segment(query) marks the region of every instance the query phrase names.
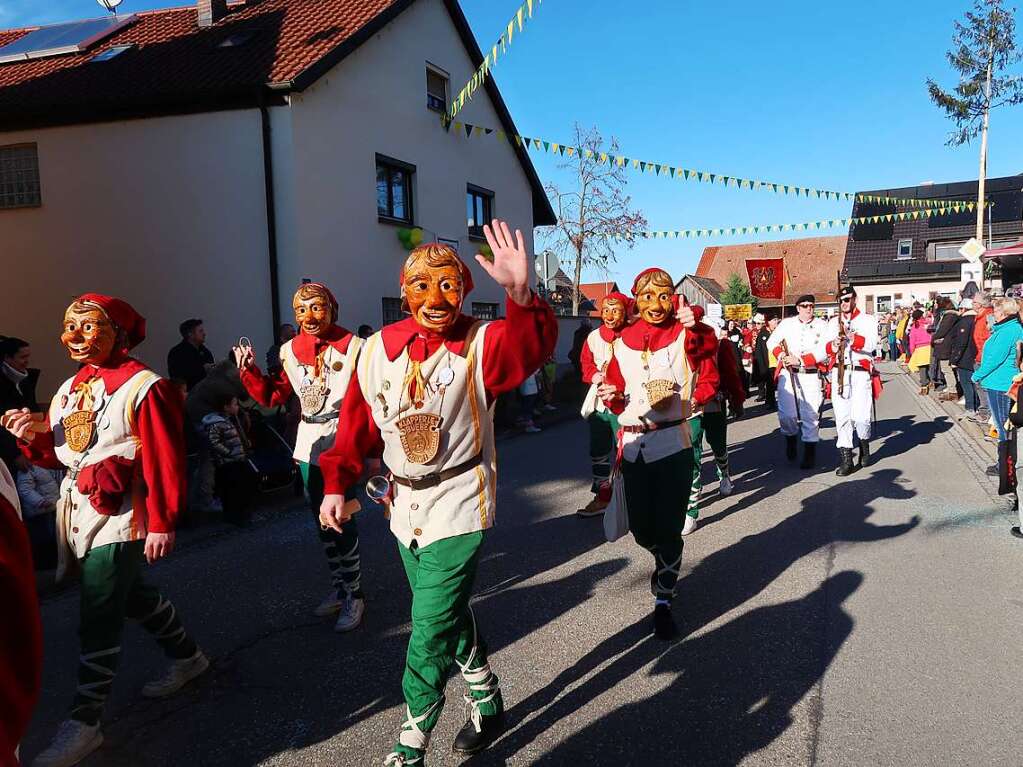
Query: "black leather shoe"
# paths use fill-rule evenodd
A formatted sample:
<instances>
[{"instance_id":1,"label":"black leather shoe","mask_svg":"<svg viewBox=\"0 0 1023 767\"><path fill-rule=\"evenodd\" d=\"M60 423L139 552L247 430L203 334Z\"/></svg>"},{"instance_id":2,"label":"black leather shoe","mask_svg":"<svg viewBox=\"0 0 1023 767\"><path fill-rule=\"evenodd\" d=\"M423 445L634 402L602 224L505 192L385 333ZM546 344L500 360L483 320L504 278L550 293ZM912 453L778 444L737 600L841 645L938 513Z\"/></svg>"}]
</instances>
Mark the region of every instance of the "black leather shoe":
<instances>
[{"instance_id":1,"label":"black leather shoe","mask_svg":"<svg viewBox=\"0 0 1023 767\"><path fill-rule=\"evenodd\" d=\"M803 459L800 465L800 469L810 469L814 468L815 462L816 443L812 442L804 442L803 445L804 452Z\"/></svg>"},{"instance_id":2,"label":"black leather shoe","mask_svg":"<svg viewBox=\"0 0 1023 767\"><path fill-rule=\"evenodd\" d=\"M988 467L985 471L986 476L999 477L1000 475L999 466L996 464Z\"/></svg>"},{"instance_id":3,"label":"black leather shoe","mask_svg":"<svg viewBox=\"0 0 1023 767\"><path fill-rule=\"evenodd\" d=\"M797 457L797 438L794 434L793 436L786 436L786 456L789 461L795 461Z\"/></svg>"},{"instance_id":4,"label":"black leather shoe","mask_svg":"<svg viewBox=\"0 0 1023 767\"><path fill-rule=\"evenodd\" d=\"M502 734L505 728L505 716L503 711L499 714L481 717L481 728L478 732L470 718L456 735L452 748L454 752L465 755L469 755L479 753L491 745L494 740Z\"/></svg>"},{"instance_id":5,"label":"black leather shoe","mask_svg":"<svg viewBox=\"0 0 1023 767\"><path fill-rule=\"evenodd\" d=\"M659 639L667 641L675 638L678 634L678 630L671 612L671 606L664 604L659 604L655 606L654 617L654 634Z\"/></svg>"},{"instance_id":6,"label":"black leather shoe","mask_svg":"<svg viewBox=\"0 0 1023 767\"><path fill-rule=\"evenodd\" d=\"M851 448L840 448L839 450L841 462L840 465L836 471L836 476L848 476L856 470L853 462L853 452Z\"/></svg>"},{"instance_id":7,"label":"black leather shoe","mask_svg":"<svg viewBox=\"0 0 1023 767\"><path fill-rule=\"evenodd\" d=\"M1013 526L1010 531L1010 534L1016 538L1023 539L1023 532L1019 526Z\"/></svg>"},{"instance_id":8,"label":"black leather shoe","mask_svg":"<svg viewBox=\"0 0 1023 767\"><path fill-rule=\"evenodd\" d=\"M869 465L871 456L870 457L869 441L861 439L859 445L859 467L865 467Z\"/></svg>"}]
</instances>

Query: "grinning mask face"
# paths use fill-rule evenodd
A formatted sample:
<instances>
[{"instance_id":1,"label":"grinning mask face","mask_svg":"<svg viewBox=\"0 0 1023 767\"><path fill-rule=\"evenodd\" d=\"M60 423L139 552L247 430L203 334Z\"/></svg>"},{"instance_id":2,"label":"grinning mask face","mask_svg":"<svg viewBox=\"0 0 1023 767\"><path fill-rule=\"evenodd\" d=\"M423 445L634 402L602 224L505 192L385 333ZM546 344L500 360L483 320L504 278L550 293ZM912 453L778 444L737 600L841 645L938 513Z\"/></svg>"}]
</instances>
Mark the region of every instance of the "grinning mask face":
<instances>
[{"instance_id":1,"label":"grinning mask face","mask_svg":"<svg viewBox=\"0 0 1023 767\"><path fill-rule=\"evenodd\" d=\"M70 358L76 363L102 366L112 358L118 345L119 330L99 306L89 303L77 301L69 306L65 314L61 341L69 353Z\"/></svg>"},{"instance_id":2,"label":"grinning mask face","mask_svg":"<svg viewBox=\"0 0 1023 767\"><path fill-rule=\"evenodd\" d=\"M322 286L315 284L307 284L300 287L293 297L293 307L297 325L307 334L313 336L323 336L337 320L337 311L331 296Z\"/></svg>"},{"instance_id":3,"label":"grinning mask face","mask_svg":"<svg viewBox=\"0 0 1023 767\"><path fill-rule=\"evenodd\" d=\"M462 264L453 250L445 246L430 244L414 249L405 264L402 277L402 292L410 313L421 328L436 333L443 334L453 326L459 316L465 292Z\"/></svg>"},{"instance_id":4,"label":"grinning mask face","mask_svg":"<svg viewBox=\"0 0 1023 767\"><path fill-rule=\"evenodd\" d=\"M669 274L662 271L654 271L641 278L636 285L636 305L641 318L652 325L659 325L671 320L675 313L673 301L674 284Z\"/></svg>"},{"instance_id":5,"label":"grinning mask face","mask_svg":"<svg viewBox=\"0 0 1023 767\"><path fill-rule=\"evenodd\" d=\"M613 331L618 331L626 324L626 307L621 301L615 298L606 298L603 303L601 311L601 318L604 326Z\"/></svg>"}]
</instances>

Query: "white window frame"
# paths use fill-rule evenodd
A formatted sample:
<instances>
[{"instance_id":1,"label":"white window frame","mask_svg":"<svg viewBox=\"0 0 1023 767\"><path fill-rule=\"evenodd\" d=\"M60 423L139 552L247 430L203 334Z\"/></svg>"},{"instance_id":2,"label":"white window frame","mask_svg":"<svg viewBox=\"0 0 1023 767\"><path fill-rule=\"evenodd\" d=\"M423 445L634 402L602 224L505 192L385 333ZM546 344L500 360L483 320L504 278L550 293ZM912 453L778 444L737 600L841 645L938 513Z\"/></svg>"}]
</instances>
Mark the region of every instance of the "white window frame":
<instances>
[{"instance_id":1,"label":"white window frame","mask_svg":"<svg viewBox=\"0 0 1023 767\"><path fill-rule=\"evenodd\" d=\"M444 70L428 62L426 63L427 81L427 109L443 114L447 113L450 91L450 75ZM429 79L430 73L444 80L444 84L443 105L438 105L434 102L436 95L430 92L429 83Z\"/></svg>"},{"instance_id":2,"label":"white window frame","mask_svg":"<svg viewBox=\"0 0 1023 767\"><path fill-rule=\"evenodd\" d=\"M912 238L899 238L897 245L897 251L896 260L908 260L912 258L913 254L913 242ZM902 254L903 244L908 244L908 252L904 255Z\"/></svg>"}]
</instances>

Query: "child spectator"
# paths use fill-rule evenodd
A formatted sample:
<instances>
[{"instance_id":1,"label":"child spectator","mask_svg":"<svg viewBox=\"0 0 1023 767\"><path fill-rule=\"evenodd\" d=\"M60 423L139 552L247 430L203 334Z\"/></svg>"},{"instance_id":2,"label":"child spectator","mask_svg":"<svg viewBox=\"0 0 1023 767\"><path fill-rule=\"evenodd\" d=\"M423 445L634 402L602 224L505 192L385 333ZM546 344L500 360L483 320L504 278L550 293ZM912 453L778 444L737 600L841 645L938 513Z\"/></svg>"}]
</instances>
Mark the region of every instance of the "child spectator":
<instances>
[{"instance_id":1,"label":"child spectator","mask_svg":"<svg viewBox=\"0 0 1023 767\"><path fill-rule=\"evenodd\" d=\"M928 394L931 382L929 371L931 359L931 334L928 328L928 322L922 310L918 309L912 313L912 320L908 332L908 350L910 357L908 364L910 370L918 373L920 386L920 395Z\"/></svg>"},{"instance_id":2,"label":"child spectator","mask_svg":"<svg viewBox=\"0 0 1023 767\"><path fill-rule=\"evenodd\" d=\"M247 456L247 449L237 422L239 411L239 402L236 396L224 393L219 399L216 410L208 414L202 419L215 468L216 488L223 507L225 521L240 526L248 525L251 514L250 506L256 486L256 476Z\"/></svg>"},{"instance_id":3,"label":"child spectator","mask_svg":"<svg viewBox=\"0 0 1023 767\"><path fill-rule=\"evenodd\" d=\"M57 552L55 526L55 511L60 492L58 482L54 472L29 463L27 469L17 471L16 484L24 521L30 540L36 570L55 569Z\"/></svg>"}]
</instances>

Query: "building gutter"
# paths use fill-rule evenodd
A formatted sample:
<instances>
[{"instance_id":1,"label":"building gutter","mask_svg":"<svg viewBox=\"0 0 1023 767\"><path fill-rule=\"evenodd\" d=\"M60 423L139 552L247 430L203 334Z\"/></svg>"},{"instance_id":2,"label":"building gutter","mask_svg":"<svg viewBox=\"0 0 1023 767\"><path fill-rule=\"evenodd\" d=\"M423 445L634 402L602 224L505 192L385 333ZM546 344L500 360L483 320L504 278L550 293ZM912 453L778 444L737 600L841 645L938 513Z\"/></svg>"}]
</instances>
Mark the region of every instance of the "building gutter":
<instances>
[{"instance_id":1,"label":"building gutter","mask_svg":"<svg viewBox=\"0 0 1023 767\"><path fill-rule=\"evenodd\" d=\"M275 208L273 162L272 141L269 111L265 98L261 97L259 106L261 121L262 147L262 157L264 173L268 259L271 299L271 310L273 327L271 337L276 342L278 330L281 324L279 285L279 269L277 243L277 226Z\"/></svg>"}]
</instances>

